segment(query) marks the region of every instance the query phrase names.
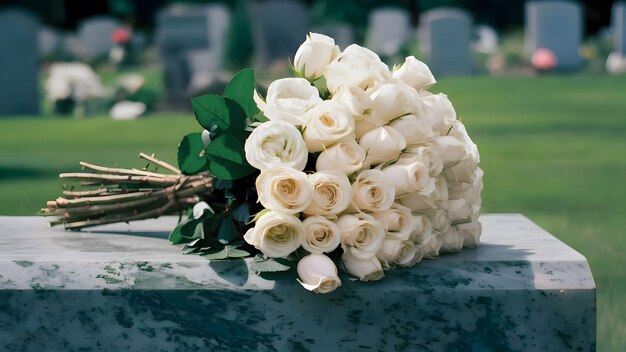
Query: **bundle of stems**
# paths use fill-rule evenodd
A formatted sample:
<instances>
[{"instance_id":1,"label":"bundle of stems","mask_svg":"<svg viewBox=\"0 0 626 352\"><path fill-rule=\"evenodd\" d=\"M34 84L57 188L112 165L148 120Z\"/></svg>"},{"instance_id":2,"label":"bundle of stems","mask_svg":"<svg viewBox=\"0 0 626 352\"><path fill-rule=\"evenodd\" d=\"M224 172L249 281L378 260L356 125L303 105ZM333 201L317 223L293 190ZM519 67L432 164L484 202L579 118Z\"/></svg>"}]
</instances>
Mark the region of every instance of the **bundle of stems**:
<instances>
[{"instance_id":1,"label":"bundle of stems","mask_svg":"<svg viewBox=\"0 0 626 352\"><path fill-rule=\"evenodd\" d=\"M191 207L199 201L211 196L212 182L213 178L208 172L195 175L183 175L179 169L152 156L140 152L139 157L159 167L169 170L171 173L166 174L137 169L112 168L95 165L85 162L79 162L85 172L60 174L59 178L77 180L80 186L78 190L73 188L63 191L64 196L48 202L46 207L41 209L40 215L58 217L50 222L50 226L63 224L66 229L79 229L87 227L112 223L156 218L162 215L180 214Z\"/></svg>"}]
</instances>

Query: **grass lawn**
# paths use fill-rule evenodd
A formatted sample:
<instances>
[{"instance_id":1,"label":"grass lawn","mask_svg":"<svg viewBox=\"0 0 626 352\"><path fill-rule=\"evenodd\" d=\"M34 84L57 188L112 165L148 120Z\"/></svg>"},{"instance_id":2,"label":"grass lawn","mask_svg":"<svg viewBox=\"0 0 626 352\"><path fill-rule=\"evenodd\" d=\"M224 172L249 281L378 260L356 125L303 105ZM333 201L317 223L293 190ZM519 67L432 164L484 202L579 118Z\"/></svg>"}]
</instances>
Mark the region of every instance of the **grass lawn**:
<instances>
[{"instance_id":1,"label":"grass lawn","mask_svg":"<svg viewBox=\"0 0 626 352\"><path fill-rule=\"evenodd\" d=\"M617 77L573 75L530 78L495 78L483 77L446 79L436 86L436 91L444 91L449 95L480 150L485 173L484 212L521 212L589 258L598 289L598 349L606 351L626 350L626 235L626 76ZM105 118L67 119L53 117L0 119L0 214L32 215L48 200L58 196L60 183L55 176L62 171L77 171L80 160L107 165L143 166L136 156L140 151L154 153L161 158L175 163L176 144L184 134L199 129L192 116L181 114L170 116L164 114L150 116L138 121L117 122Z\"/></svg>"}]
</instances>

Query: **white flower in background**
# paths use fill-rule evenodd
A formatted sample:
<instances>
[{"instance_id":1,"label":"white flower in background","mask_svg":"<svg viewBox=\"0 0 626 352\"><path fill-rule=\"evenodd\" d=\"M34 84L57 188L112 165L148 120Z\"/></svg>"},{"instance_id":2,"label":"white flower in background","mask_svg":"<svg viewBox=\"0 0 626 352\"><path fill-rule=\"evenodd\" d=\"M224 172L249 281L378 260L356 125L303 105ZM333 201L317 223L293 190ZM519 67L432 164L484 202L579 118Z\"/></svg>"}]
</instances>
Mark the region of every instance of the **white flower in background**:
<instances>
[{"instance_id":1,"label":"white flower in background","mask_svg":"<svg viewBox=\"0 0 626 352\"><path fill-rule=\"evenodd\" d=\"M403 149L407 146L404 137L397 131L393 128L388 126L384 126L372 130L364 134L360 139L359 144L366 153L368 164L375 165L391 161L398 158Z\"/></svg>"},{"instance_id":2,"label":"white flower in background","mask_svg":"<svg viewBox=\"0 0 626 352\"><path fill-rule=\"evenodd\" d=\"M457 114L452 104L446 95L442 93L434 94L424 91L419 94L422 109L421 113L423 114L425 119L431 120L435 122L433 126L434 131L439 135L446 135L448 130L453 124L457 122Z\"/></svg>"},{"instance_id":3,"label":"white flower in background","mask_svg":"<svg viewBox=\"0 0 626 352\"><path fill-rule=\"evenodd\" d=\"M482 225L480 221L474 220L473 222L458 225L457 227L461 233L464 239L463 244L463 248L473 248L478 246L478 245L482 230Z\"/></svg>"},{"instance_id":4,"label":"white flower in background","mask_svg":"<svg viewBox=\"0 0 626 352\"><path fill-rule=\"evenodd\" d=\"M380 247L385 236L385 232L383 226L376 219L369 215L364 213L341 215L336 222L341 234L341 241L343 250L360 259L366 259L374 256Z\"/></svg>"},{"instance_id":5,"label":"white flower in background","mask_svg":"<svg viewBox=\"0 0 626 352\"><path fill-rule=\"evenodd\" d=\"M340 53L340 48L335 44L334 39L325 35L316 33L309 33L306 37L305 41L298 49L294 58L294 67L299 72L303 72L305 77L310 80L314 80L320 77L323 71Z\"/></svg>"},{"instance_id":6,"label":"white flower in background","mask_svg":"<svg viewBox=\"0 0 626 352\"><path fill-rule=\"evenodd\" d=\"M336 223L321 216L309 216L303 222L305 229L305 235L302 247L309 252L318 254L325 253L330 253L338 247L341 241L341 235L340 230Z\"/></svg>"},{"instance_id":7,"label":"white flower in background","mask_svg":"<svg viewBox=\"0 0 626 352\"><path fill-rule=\"evenodd\" d=\"M295 216L279 211L270 211L259 218L253 228L249 229L244 236L245 241L259 250L266 256L274 258L287 256L301 246L305 233L305 229L303 223Z\"/></svg>"},{"instance_id":8,"label":"white flower in background","mask_svg":"<svg viewBox=\"0 0 626 352\"><path fill-rule=\"evenodd\" d=\"M348 273L358 278L362 281L375 281L384 277L384 273L380 262L375 255L367 258L360 258L345 250L342 255L342 260Z\"/></svg>"},{"instance_id":9,"label":"white flower in background","mask_svg":"<svg viewBox=\"0 0 626 352\"><path fill-rule=\"evenodd\" d=\"M254 167L261 170L283 166L293 168L300 171L304 170L308 157L308 151L305 143L298 129L286 122L282 121L268 121L255 128L246 140L244 149L248 163Z\"/></svg>"},{"instance_id":10,"label":"white flower in background","mask_svg":"<svg viewBox=\"0 0 626 352\"><path fill-rule=\"evenodd\" d=\"M430 176L435 177L441 173L443 169L443 161L437 151L432 145L433 144L426 144L412 147L407 149L401 154L400 159L413 157L417 157L420 161L428 167Z\"/></svg>"},{"instance_id":11,"label":"white flower in background","mask_svg":"<svg viewBox=\"0 0 626 352\"><path fill-rule=\"evenodd\" d=\"M408 240L414 227L412 214L410 209L396 203L394 203L391 208L383 211L370 213L372 216L381 223L385 231L385 239L394 239L403 241Z\"/></svg>"},{"instance_id":12,"label":"white flower in background","mask_svg":"<svg viewBox=\"0 0 626 352\"><path fill-rule=\"evenodd\" d=\"M351 204L348 208L349 211L367 211L372 212L383 211L389 209L393 203L395 196L395 190L394 186L387 178L383 172L379 170L372 169L366 170L360 173L352 184L352 200Z\"/></svg>"},{"instance_id":13,"label":"white flower in background","mask_svg":"<svg viewBox=\"0 0 626 352\"><path fill-rule=\"evenodd\" d=\"M118 78L117 83L121 87L129 93L133 94L143 87L145 83L145 77L139 74L127 74Z\"/></svg>"},{"instance_id":14,"label":"white flower in background","mask_svg":"<svg viewBox=\"0 0 626 352\"><path fill-rule=\"evenodd\" d=\"M110 108L109 114L113 120L130 120L135 119L142 115L146 110L147 108L145 104L141 102L136 102L124 100L116 103Z\"/></svg>"},{"instance_id":15,"label":"white flower in background","mask_svg":"<svg viewBox=\"0 0 626 352\"><path fill-rule=\"evenodd\" d=\"M408 146L430 142L435 136L433 130L433 121L424 118L424 115L417 115L411 114L399 118L390 123L389 126L397 130L405 139Z\"/></svg>"},{"instance_id":16,"label":"white flower in background","mask_svg":"<svg viewBox=\"0 0 626 352\"><path fill-rule=\"evenodd\" d=\"M305 173L288 167L277 167L269 169L264 169L256 179L256 188L258 195L259 201L266 209L277 210L292 214L299 213L308 207L313 197L313 189Z\"/></svg>"},{"instance_id":17,"label":"white flower in background","mask_svg":"<svg viewBox=\"0 0 626 352\"><path fill-rule=\"evenodd\" d=\"M448 210L450 217L451 221L465 220L471 218L472 210L471 204L468 200L460 198L462 199L449 199L447 203Z\"/></svg>"},{"instance_id":18,"label":"white flower in background","mask_svg":"<svg viewBox=\"0 0 626 352\"><path fill-rule=\"evenodd\" d=\"M435 179L434 186L435 184L434 190L430 194L424 195L417 193L410 193L396 200L401 204L407 207L413 211L419 211L437 208L443 205L448 199L448 193L447 182L444 177L441 175Z\"/></svg>"},{"instance_id":19,"label":"white flower in background","mask_svg":"<svg viewBox=\"0 0 626 352\"><path fill-rule=\"evenodd\" d=\"M352 44L345 49L333 62L328 65L324 71L324 76L329 90L333 95L342 86L356 86L365 90L369 87L372 87L379 82L385 81L391 77L389 69L374 52L358 45Z\"/></svg>"},{"instance_id":20,"label":"white flower in background","mask_svg":"<svg viewBox=\"0 0 626 352\"><path fill-rule=\"evenodd\" d=\"M396 197L399 198L412 193L418 193L421 195L428 195L435 190L435 179L430 177L428 167L421 162L416 156L409 158L404 158L397 160L397 162L382 169L382 171L388 179L394 185Z\"/></svg>"},{"instance_id":21,"label":"white flower in background","mask_svg":"<svg viewBox=\"0 0 626 352\"><path fill-rule=\"evenodd\" d=\"M421 114L421 100L420 96L415 90L399 81L391 80L377 85L368 92L372 101L372 109L371 113L373 118L386 124L393 120L405 115L412 114Z\"/></svg>"},{"instance_id":22,"label":"white flower in background","mask_svg":"<svg viewBox=\"0 0 626 352\"><path fill-rule=\"evenodd\" d=\"M358 116L365 115L371 108L372 102L368 94L364 90L357 86L342 86L332 95L332 101L336 102L340 105L351 115L356 118Z\"/></svg>"},{"instance_id":23,"label":"white flower in background","mask_svg":"<svg viewBox=\"0 0 626 352\"><path fill-rule=\"evenodd\" d=\"M208 212L214 213L213 209L208 205L209 204L203 201L202 201L197 203L196 203L192 209L193 219L198 219L202 217L205 211L210 211Z\"/></svg>"},{"instance_id":24,"label":"white flower in background","mask_svg":"<svg viewBox=\"0 0 626 352\"><path fill-rule=\"evenodd\" d=\"M299 260L297 267L297 271L300 278L300 284L307 290L322 294L331 292L341 285L341 281L338 276L338 271L333 261L325 255L321 254L310 254Z\"/></svg>"},{"instance_id":25,"label":"white flower in background","mask_svg":"<svg viewBox=\"0 0 626 352\"><path fill-rule=\"evenodd\" d=\"M459 252L463 248L464 236L457 226L451 226L446 232L442 232L442 242L440 252L445 253L454 253Z\"/></svg>"},{"instance_id":26,"label":"white flower in background","mask_svg":"<svg viewBox=\"0 0 626 352\"><path fill-rule=\"evenodd\" d=\"M440 250L442 243L442 236L440 232L436 230L432 230L431 232L427 232L421 239L420 243L416 244L422 253L424 259L436 259L439 255Z\"/></svg>"},{"instance_id":27,"label":"white flower in background","mask_svg":"<svg viewBox=\"0 0 626 352\"><path fill-rule=\"evenodd\" d=\"M106 92L101 82L100 78L92 69L89 65L78 62L72 62L70 63L55 63L50 66L48 73L48 77L44 85L45 87L47 98L52 101L62 100L70 98L76 101L83 101L92 98L105 96Z\"/></svg>"},{"instance_id":28,"label":"white flower in background","mask_svg":"<svg viewBox=\"0 0 626 352\"><path fill-rule=\"evenodd\" d=\"M424 63L413 56L407 56L403 64L394 69L392 76L418 91L427 89L434 85L436 81L428 66Z\"/></svg>"},{"instance_id":29,"label":"white flower in background","mask_svg":"<svg viewBox=\"0 0 626 352\"><path fill-rule=\"evenodd\" d=\"M444 168L450 167L455 165L465 158L467 155L465 145L460 141L456 138L452 136L441 136L434 139L433 143L433 147L437 150L440 156L443 163Z\"/></svg>"},{"instance_id":30,"label":"white flower in background","mask_svg":"<svg viewBox=\"0 0 626 352\"><path fill-rule=\"evenodd\" d=\"M318 157L316 163L316 171L338 171L346 175L349 175L362 168L366 157L365 151L357 144L355 140L343 140L323 151Z\"/></svg>"},{"instance_id":31,"label":"white flower in background","mask_svg":"<svg viewBox=\"0 0 626 352\"><path fill-rule=\"evenodd\" d=\"M380 249L378 250L376 255L384 268L392 268L396 266L403 267L407 267L412 266L422 260L422 252L418 250L418 249L412 241L406 240L402 240L391 238L386 238L383 242Z\"/></svg>"},{"instance_id":32,"label":"white flower in background","mask_svg":"<svg viewBox=\"0 0 626 352\"><path fill-rule=\"evenodd\" d=\"M354 119L346 113L344 109L336 101L328 100L317 105L306 112L305 117L305 127L303 133L303 137L309 152L319 152L343 139L354 139Z\"/></svg>"},{"instance_id":33,"label":"white flower in background","mask_svg":"<svg viewBox=\"0 0 626 352\"><path fill-rule=\"evenodd\" d=\"M347 177L344 173L334 170L328 170L326 171L319 171L308 176L313 189L313 195L311 203L303 212L308 215L314 215L331 216L339 214L349 206L352 196L352 187Z\"/></svg>"},{"instance_id":34,"label":"white flower in background","mask_svg":"<svg viewBox=\"0 0 626 352\"><path fill-rule=\"evenodd\" d=\"M293 125L303 125L305 112L316 105L322 102L318 90L305 79L301 78L286 78L273 81L268 88L267 95L264 102L255 90L254 99L258 107L270 121L286 121Z\"/></svg>"}]
</instances>

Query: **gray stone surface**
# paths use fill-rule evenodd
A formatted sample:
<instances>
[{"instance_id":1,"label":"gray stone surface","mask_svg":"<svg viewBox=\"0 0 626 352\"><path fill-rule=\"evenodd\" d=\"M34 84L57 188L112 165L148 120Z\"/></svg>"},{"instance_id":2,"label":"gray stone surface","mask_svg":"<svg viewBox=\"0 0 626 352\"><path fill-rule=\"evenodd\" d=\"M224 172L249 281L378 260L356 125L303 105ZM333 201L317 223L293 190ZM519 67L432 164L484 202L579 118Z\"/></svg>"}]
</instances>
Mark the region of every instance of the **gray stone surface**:
<instances>
[{"instance_id":1,"label":"gray stone surface","mask_svg":"<svg viewBox=\"0 0 626 352\"><path fill-rule=\"evenodd\" d=\"M172 5L160 12L157 18L157 25L156 36L161 58L164 64L165 86L168 99L175 100L188 97L190 92L196 89L194 82L200 80L195 77L215 77L222 66L222 60L225 42L224 37L230 23L230 14L227 8L222 4L200 5L189 5L177 4ZM200 51L210 62L199 63L194 58L199 58Z\"/></svg>"},{"instance_id":2,"label":"gray stone surface","mask_svg":"<svg viewBox=\"0 0 626 352\"><path fill-rule=\"evenodd\" d=\"M112 33L121 26L121 23L115 18L108 16L94 16L84 20L79 24L77 33L81 41L84 52L83 53L86 59L91 60L101 58L107 56L113 46L113 42L111 38Z\"/></svg>"},{"instance_id":3,"label":"gray stone surface","mask_svg":"<svg viewBox=\"0 0 626 352\"><path fill-rule=\"evenodd\" d=\"M295 0L270 0L259 2L250 2L250 11L253 28L253 34L255 43L255 47L258 63L265 69L275 61L286 61L294 56L300 44L304 42L309 31L310 27L311 17L308 9L303 2Z\"/></svg>"},{"instance_id":4,"label":"gray stone surface","mask_svg":"<svg viewBox=\"0 0 626 352\"><path fill-rule=\"evenodd\" d=\"M581 6L577 3L572 1L530 1L525 4L525 36L524 49L529 57L536 50L542 48L550 49L558 60L557 68L563 70L572 70L580 68L583 62L579 50L582 42L583 28L583 22Z\"/></svg>"},{"instance_id":5,"label":"gray stone surface","mask_svg":"<svg viewBox=\"0 0 626 352\"><path fill-rule=\"evenodd\" d=\"M622 56L626 56L626 2L619 1L614 3L612 9L611 26L613 45L613 51L619 52Z\"/></svg>"},{"instance_id":6,"label":"gray stone surface","mask_svg":"<svg viewBox=\"0 0 626 352\"><path fill-rule=\"evenodd\" d=\"M382 281L361 283L344 276L342 288L330 294L317 295L302 289L295 279L295 272L261 277L247 270L247 261L208 262L200 256L182 254L166 240L166 230L173 226L176 219L166 218L123 225L109 225L87 232L72 232L46 227L45 219L29 217L0 217L0 349L7 351L44 350L146 350L159 351L186 350L314 350L319 351L352 350L425 351L462 350L532 351L591 350L595 349L595 285L585 258L521 215L511 214L491 214L480 217L485 229L480 247L419 264L413 268L390 271Z\"/></svg>"},{"instance_id":7,"label":"gray stone surface","mask_svg":"<svg viewBox=\"0 0 626 352\"><path fill-rule=\"evenodd\" d=\"M427 62L431 70L435 76L447 76L468 75L474 72L474 66L470 51L472 27L472 19L470 15L463 10L452 8L437 8L423 13L420 19L420 25L419 32L421 47L427 57Z\"/></svg>"},{"instance_id":8,"label":"gray stone surface","mask_svg":"<svg viewBox=\"0 0 626 352\"><path fill-rule=\"evenodd\" d=\"M381 55L391 56L396 54L401 48L409 37L411 31L410 20L410 15L406 10L398 8L380 8L372 11L369 16L368 23L368 31L366 43L366 47Z\"/></svg>"},{"instance_id":9,"label":"gray stone surface","mask_svg":"<svg viewBox=\"0 0 626 352\"><path fill-rule=\"evenodd\" d=\"M14 9L4 10L0 8L0 116L9 115L21 115L30 114L34 115L39 113L38 62L39 57L38 46L38 38L39 24L37 19L28 13Z\"/></svg>"},{"instance_id":10,"label":"gray stone surface","mask_svg":"<svg viewBox=\"0 0 626 352\"><path fill-rule=\"evenodd\" d=\"M54 28L44 26L39 29L38 36L38 45L39 55L44 57L55 53L59 47L60 39L60 35Z\"/></svg>"}]
</instances>

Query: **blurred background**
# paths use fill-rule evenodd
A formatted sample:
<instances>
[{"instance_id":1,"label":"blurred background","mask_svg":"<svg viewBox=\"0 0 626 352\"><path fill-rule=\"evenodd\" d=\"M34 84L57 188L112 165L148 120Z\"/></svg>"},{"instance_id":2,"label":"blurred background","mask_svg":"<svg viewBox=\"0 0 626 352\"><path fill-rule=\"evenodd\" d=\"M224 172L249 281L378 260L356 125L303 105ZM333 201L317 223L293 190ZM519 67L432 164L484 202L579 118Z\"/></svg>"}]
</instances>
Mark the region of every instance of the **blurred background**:
<instances>
[{"instance_id":1,"label":"blurred background","mask_svg":"<svg viewBox=\"0 0 626 352\"><path fill-rule=\"evenodd\" d=\"M289 61L310 30L332 36L342 49L354 42L376 51L391 68L410 54L428 63L439 82L431 91L447 93L480 150L485 177L483 212L522 212L588 258L598 287L598 350L626 352L626 200L626 2L613 1L431 0L319 0L213 1L117 0L3 1L0 8L0 215L33 215L60 192L59 172L79 170L79 160L103 165L142 166L136 155L140 152L152 153L175 164L177 144L184 134L200 130L191 112L189 98L208 93L220 94L231 76L243 67L254 67L260 90L276 78L290 75Z\"/></svg>"}]
</instances>

